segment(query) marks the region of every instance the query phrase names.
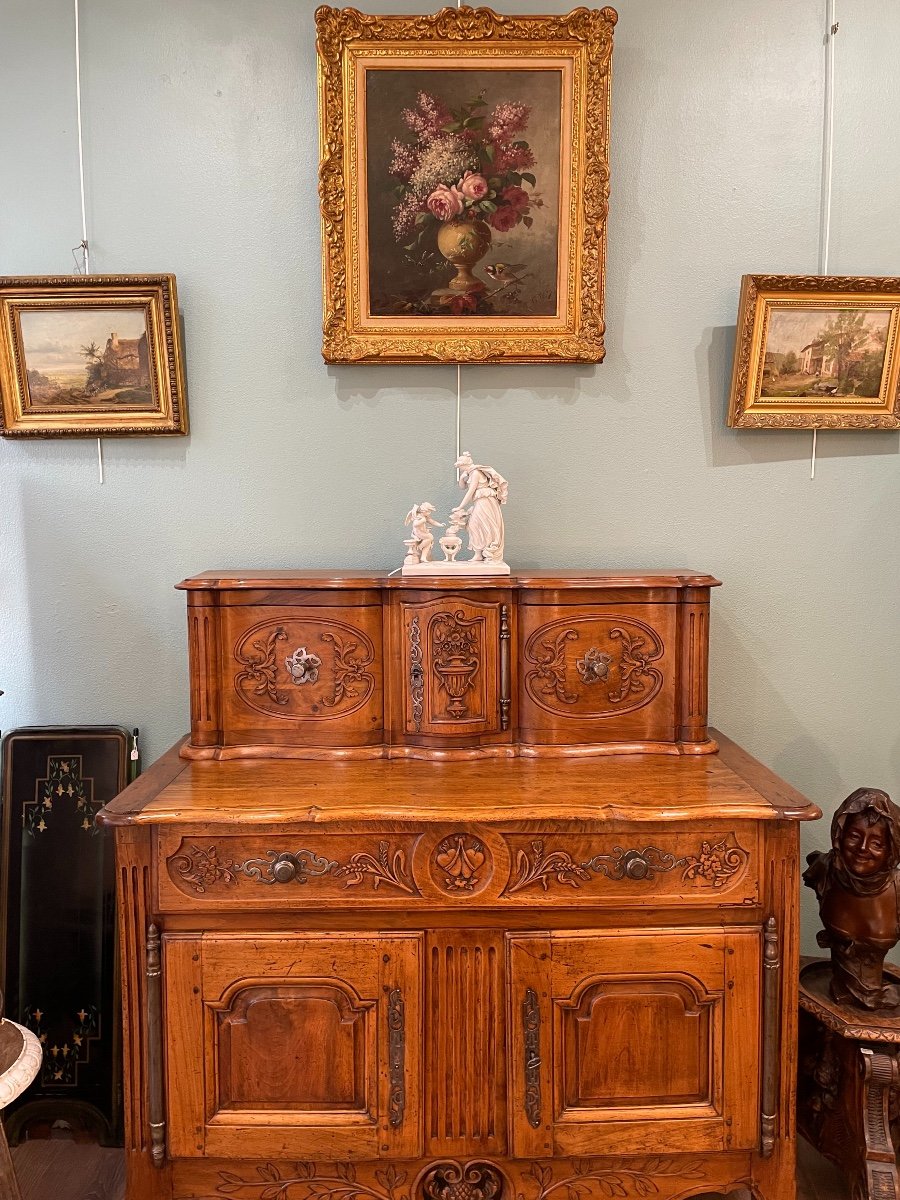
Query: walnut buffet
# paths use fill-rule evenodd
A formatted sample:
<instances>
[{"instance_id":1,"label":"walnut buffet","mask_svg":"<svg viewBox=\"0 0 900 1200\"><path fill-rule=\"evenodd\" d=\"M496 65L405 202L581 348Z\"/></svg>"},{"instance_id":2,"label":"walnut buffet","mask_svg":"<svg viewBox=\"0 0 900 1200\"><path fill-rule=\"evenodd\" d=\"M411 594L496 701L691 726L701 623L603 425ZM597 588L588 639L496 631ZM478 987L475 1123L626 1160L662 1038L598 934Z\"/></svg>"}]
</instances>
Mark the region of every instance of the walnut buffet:
<instances>
[{"instance_id":1,"label":"walnut buffet","mask_svg":"<svg viewBox=\"0 0 900 1200\"><path fill-rule=\"evenodd\" d=\"M191 674L191 734L102 811L116 833L126 1058L128 1200L567 1200L651 1195L673 1200L749 1186L757 1200L794 1200L799 821L818 818L819 809L705 723L710 577L689 572L526 574L490 580L395 579L372 573L205 574L187 582Z\"/></svg>"}]
</instances>

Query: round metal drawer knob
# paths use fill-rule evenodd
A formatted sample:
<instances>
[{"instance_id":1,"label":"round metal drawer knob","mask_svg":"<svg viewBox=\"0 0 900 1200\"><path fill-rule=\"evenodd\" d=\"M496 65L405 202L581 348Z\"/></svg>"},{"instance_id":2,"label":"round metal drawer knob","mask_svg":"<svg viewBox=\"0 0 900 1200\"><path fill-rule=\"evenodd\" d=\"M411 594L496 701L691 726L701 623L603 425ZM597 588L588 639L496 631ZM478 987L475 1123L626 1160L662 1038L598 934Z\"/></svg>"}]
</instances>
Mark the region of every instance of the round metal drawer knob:
<instances>
[{"instance_id":1,"label":"round metal drawer knob","mask_svg":"<svg viewBox=\"0 0 900 1200\"><path fill-rule=\"evenodd\" d=\"M634 854L629 860L626 866L626 873L629 878L640 880L646 878L648 874L649 866L648 862L640 854Z\"/></svg>"},{"instance_id":2,"label":"round metal drawer knob","mask_svg":"<svg viewBox=\"0 0 900 1200\"><path fill-rule=\"evenodd\" d=\"M277 883L289 883L296 877L297 871L296 865L290 859L282 858L275 863L272 869L273 875Z\"/></svg>"}]
</instances>

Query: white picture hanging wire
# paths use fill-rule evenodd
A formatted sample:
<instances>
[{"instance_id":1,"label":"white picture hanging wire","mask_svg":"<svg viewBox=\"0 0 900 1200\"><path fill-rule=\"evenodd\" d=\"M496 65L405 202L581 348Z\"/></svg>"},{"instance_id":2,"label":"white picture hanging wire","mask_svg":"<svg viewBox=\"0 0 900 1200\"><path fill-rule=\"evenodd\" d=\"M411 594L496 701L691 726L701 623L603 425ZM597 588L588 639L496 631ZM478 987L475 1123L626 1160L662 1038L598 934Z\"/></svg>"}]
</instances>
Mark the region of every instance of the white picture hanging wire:
<instances>
[{"instance_id":1,"label":"white picture hanging wire","mask_svg":"<svg viewBox=\"0 0 900 1200\"><path fill-rule=\"evenodd\" d=\"M825 69L824 92L823 140L818 273L823 276L829 273L829 261L832 202L834 128L834 82L835 60L834 44L839 25L835 18L836 0L826 0ZM817 439L817 429L813 428L810 471L810 479L815 480Z\"/></svg>"},{"instance_id":2,"label":"white picture hanging wire","mask_svg":"<svg viewBox=\"0 0 900 1200\"><path fill-rule=\"evenodd\" d=\"M457 363L457 388L456 411L456 460L457 462L461 455L461 366ZM457 0L457 8L460 9L462 5L462 0ZM460 475L459 467L457 470L457 481L459 481Z\"/></svg>"},{"instance_id":3,"label":"white picture hanging wire","mask_svg":"<svg viewBox=\"0 0 900 1200\"><path fill-rule=\"evenodd\" d=\"M81 254L81 263L76 257L76 264L80 269L81 274L90 274L90 252L87 228L82 115L80 35L80 23L79 0L74 0L74 36L77 133L82 239L72 254ZM99 436L97 442L98 470L100 486L104 484L104 472L102 440Z\"/></svg>"}]
</instances>

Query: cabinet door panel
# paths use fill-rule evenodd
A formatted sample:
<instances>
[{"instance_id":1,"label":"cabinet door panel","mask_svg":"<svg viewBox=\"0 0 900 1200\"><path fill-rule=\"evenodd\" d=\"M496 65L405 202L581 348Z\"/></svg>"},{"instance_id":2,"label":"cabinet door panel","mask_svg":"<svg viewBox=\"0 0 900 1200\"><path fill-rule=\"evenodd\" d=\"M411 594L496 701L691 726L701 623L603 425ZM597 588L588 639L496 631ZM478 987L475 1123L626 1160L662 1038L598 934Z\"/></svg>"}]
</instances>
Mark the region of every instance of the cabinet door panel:
<instances>
[{"instance_id":1,"label":"cabinet door panel","mask_svg":"<svg viewBox=\"0 0 900 1200\"><path fill-rule=\"evenodd\" d=\"M372 1007L333 983L302 982L280 987L263 986L241 988L231 1004L217 1012L218 1066L217 1110L248 1111L260 1110L310 1112L337 1110L367 1112L371 1104L366 1085L366 1037L372 1027L366 1018ZM295 1053L298 1046L306 1048L302 1056Z\"/></svg>"},{"instance_id":2,"label":"cabinet door panel","mask_svg":"<svg viewBox=\"0 0 900 1200\"><path fill-rule=\"evenodd\" d=\"M759 1112L758 1056L760 931L756 929L696 930L653 930L599 935L592 933L510 936L513 1138L515 1155L571 1155L747 1149L757 1144Z\"/></svg>"},{"instance_id":3,"label":"cabinet door panel","mask_svg":"<svg viewBox=\"0 0 900 1200\"><path fill-rule=\"evenodd\" d=\"M296 1155L343 1159L421 1153L418 1028L421 1020L421 936L415 934L391 936L340 934L307 936L208 935L198 938L170 935L164 940L167 1011L167 1058L171 1148L173 1155L230 1157Z\"/></svg>"},{"instance_id":4,"label":"cabinet door panel","mask_svg":"<svg viewBox=\"0 0 900 1200\"><path fill-rule=\"evenodd\" d=\"M225 608L222 617L225 745L361 746L380 743L383 736L382 614L380 607L260 606Z\"/></svg>"},{"instance_id":5,"label":"cabinet door panel","mask_svg":"<svg viewBox=\"0 0 900 1200\"><path fill-rule=\"evenodd\" d=\"M677 663L676 606L671 604L569 604L565 605L522 605L519 616L521 669L520 734L523 742L535 744L623 742L634 741L673 742L676 733L675 708Z\"/></svg>"},{"instance_id":6,"label":"cabinet door panel","mask_svg":"<svg viewBox=\"0 0 900 1200\"><path fill-rule=\"evenodd\" d=\"M401 600L400 608L403 696L399 715L404 735L436 735L463 738L501 733L501 607L500 601L475 601L451 594L434 600Z\"/></svg>"}]
</instances>

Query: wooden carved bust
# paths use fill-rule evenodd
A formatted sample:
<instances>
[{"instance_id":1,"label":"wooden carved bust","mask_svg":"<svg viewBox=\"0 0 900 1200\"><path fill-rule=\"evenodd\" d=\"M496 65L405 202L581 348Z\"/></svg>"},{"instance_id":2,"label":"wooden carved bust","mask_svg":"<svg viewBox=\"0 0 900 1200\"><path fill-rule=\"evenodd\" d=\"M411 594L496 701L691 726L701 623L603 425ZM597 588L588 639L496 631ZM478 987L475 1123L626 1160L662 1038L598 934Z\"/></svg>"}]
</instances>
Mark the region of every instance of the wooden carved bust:
<instances>
[{"instance_id":1,"label":"wooden carved bust","mask_svg":"<svg viewBox=\"0 0 900 1200\"><path fill-rule=\"evenodd\" d=\"M836 1000L871 1009L893 1009L900 1006L900 987L883 981L884 956L900 941L900 810L885 792L875 789L859 789L846 799L835 814L831 829L832 848L828 853L814 852L807 857L808 867L803 876L806 885L816 890L824 929L817 934L818 945L831 949L832 971L831 992Z\"/></svg>"}]
</instances>

